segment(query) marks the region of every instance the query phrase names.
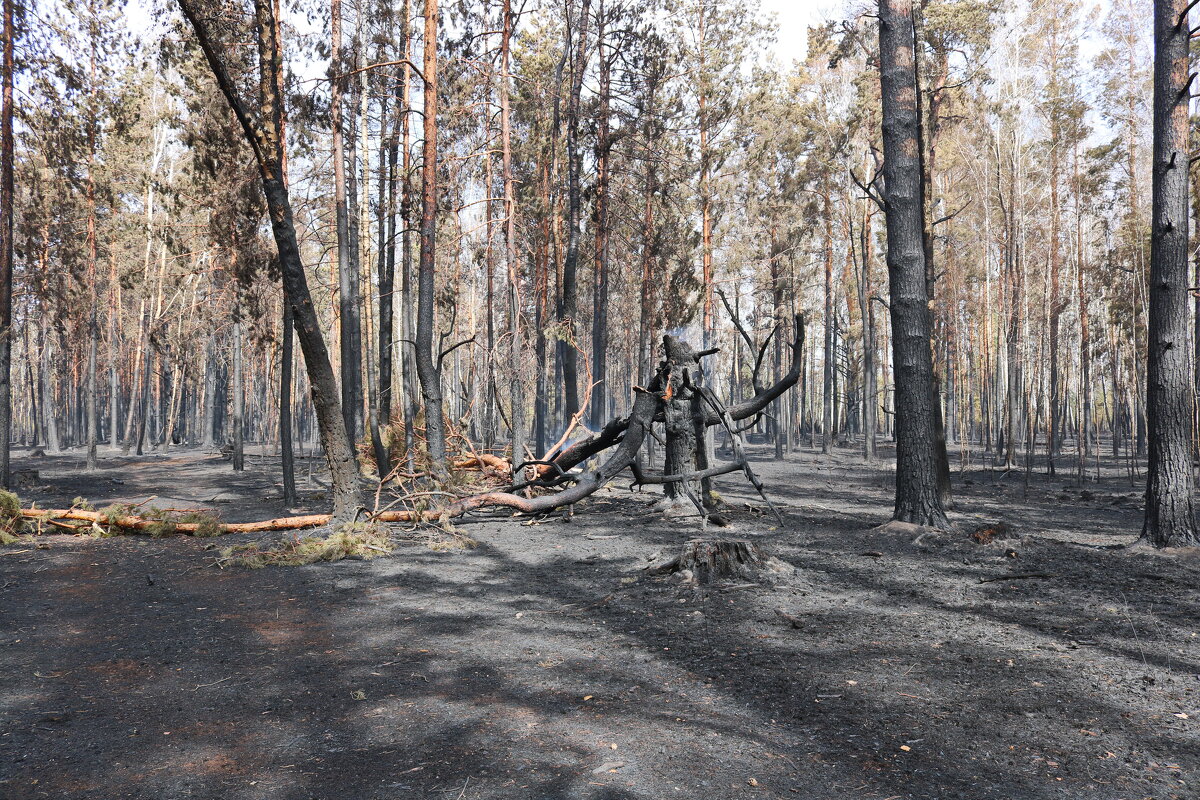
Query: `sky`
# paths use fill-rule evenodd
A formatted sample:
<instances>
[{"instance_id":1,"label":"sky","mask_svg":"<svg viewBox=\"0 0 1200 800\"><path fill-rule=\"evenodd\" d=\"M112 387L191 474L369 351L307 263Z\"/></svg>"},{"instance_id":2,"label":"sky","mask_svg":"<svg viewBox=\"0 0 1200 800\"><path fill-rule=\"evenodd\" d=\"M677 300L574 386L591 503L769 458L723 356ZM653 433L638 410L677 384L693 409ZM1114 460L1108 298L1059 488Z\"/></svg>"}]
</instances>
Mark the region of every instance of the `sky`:
<instances>
[{"instance_id":1,"label":"sky","mask_svg":"<svg viewBox=\"0 0 1200 800\"><path fill-rule=\"evenodd\" d=\"M846 4L845 0L760 0L761 10L774 15L778 21L778 37L774 46L775 55L782 64L789 64L794 60L802 60L805 55L808 26L840 14ZM149 10L152 0L130 0L127 17L134 33L143 33L151 26L154 16Z\"/></svg>"},{"instance_id":2,"label":"sky","mask_svg":"<svg viewBox=\"0 0 1200 800\"><path fill-rule=\"evenodd\" d=\"M776 56L782 64L789 64L794 60L802 60L805 55L808 26L837 15L846 4L840 0L760 0L762 11L775 14L778 21L778 36L774 48Z\"/></svg>"}]
</instances>

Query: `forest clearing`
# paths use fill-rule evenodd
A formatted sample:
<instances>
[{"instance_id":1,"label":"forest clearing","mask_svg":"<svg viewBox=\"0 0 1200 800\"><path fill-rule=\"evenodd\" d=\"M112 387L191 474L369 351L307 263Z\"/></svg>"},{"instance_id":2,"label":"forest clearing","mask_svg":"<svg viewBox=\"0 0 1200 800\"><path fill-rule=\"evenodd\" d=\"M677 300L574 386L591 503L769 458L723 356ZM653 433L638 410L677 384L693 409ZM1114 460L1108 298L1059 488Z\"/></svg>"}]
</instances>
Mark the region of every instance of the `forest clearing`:
<instances>
[{"instance_id":1,"label":"forest clearing","mask_svg":"<svg viewBox=\"0 0 1200 800\"><path fill-rule=\"evenodd\" d=\"M0 759L3 797L142 798L667 798L1190 798L1200 778L1196 557L1094 549L1135 539L1142 505L1122 466L1104 463L1105 477L1080 492L1071 481L1052 481L973 466L955 478L962 532L924 537L870 530L890 512L892 475L844 451L830 456L801 451L779 464L762 452L751 453L786 521L745 509L762 503L752 488L732 475L717 479L731 509L729 535L753 539L799 569L785 582L698 592L677 577L646 574L648 559L682 541L679 525L646 507L656 496L612 488L583 503L569 522L556 514L532 526L494 516L459 526L477 546L438 552L416 539L380 559L254 570L218 569L213 539L49 535L3 554L5 713ZM186 450L163 458L114 462L87 483L79 477L81 454L40 462L48 484L31 498L50 506L88 488L102 502L203 499L233 521L277 516L282 506L261 501L279 482L278 460L251 454L245 473L231 473L221 457ZM1006 519L1011 535L983 545L966 531Z\"/></svg>"},{"instance_id":2,"label":"forest clearing","mask_svg":"<svg viewBox=\"0 0 1200 800\"><path fill-rule=\"evenodd\" d=\"M744 797L901 800L1194 800L1200 793L1200 182L1194 0L752 0L0 0L0 799L589 800Z\"/></svg>"}]
</instances>

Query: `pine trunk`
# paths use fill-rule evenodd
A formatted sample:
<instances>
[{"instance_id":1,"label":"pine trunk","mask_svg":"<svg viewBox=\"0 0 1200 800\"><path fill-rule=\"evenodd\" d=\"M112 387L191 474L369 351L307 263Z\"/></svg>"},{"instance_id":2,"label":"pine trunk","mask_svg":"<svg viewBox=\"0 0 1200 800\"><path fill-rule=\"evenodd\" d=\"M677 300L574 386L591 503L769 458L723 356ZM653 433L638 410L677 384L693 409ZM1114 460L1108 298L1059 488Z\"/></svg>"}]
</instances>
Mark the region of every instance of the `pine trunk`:
<instances>
[{"instance_id":1,"label":"pine trunk","mask_svg":"<svg viewBox=\"0 0 1200 800\"><path fill-rule=\"evenodd\" d=\"M880 0L880 56L885 164L884 171L893 357L895 376L895 401L897 453L895 520L944 529L949 527L939 492L936 441L936 415L928 301L923 240L923 217L918 112L911 0Z\"/></svg>"},{"instance_id":2,"label":"pine trunk","mask_svg":"<svg viewBox=\"0 0 1200 800\"><path fill-rule=\"evenodd\" d=\"M448 476L443 418L443 405L439 354L434 353L435 257L437 202L437 106L438 102L437 63L438 0L425 0L423 129L424 133L422 175L422 211L420 233L420 258L418 278L418 308L416 330L416 365L424 403L426 436L432 471L440 480Z\"/></svg>"},{"instance_id":3,"label":"pine trunk","mask_svg":"<svg viewBox=\"0 0 1200 800\"><path fill-rule=\"evenodd\" d=\"M1149 459L1143 539L1157 547L1199 545L1193 502L1190 351L1188 345L1188 169L1190 154L1189 131L1189 31L1186 0L1155 0L1155 27L1152 215L1147 376L1149 435Z\"/></svg>"}]
</instances>

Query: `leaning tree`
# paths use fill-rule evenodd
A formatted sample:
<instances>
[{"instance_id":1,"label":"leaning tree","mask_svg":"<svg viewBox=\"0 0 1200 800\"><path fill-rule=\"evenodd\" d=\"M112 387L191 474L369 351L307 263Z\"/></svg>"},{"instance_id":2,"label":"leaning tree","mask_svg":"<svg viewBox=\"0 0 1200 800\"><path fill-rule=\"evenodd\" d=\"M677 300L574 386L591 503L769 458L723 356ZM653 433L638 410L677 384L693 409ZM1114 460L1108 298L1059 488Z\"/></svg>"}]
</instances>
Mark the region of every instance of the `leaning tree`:
<instances>
[{"instance_id":1,"label":"leaning tree","mask_svg":"<svg viewBox=\"0 0 1200 800\"><path fill-rule=\"evenodd\" d=\"M336 381L307 280L294 223L285 172L284 139L286 112L281 91L283 63L278 7L269 0L253 0L254 35L258 65L257 85L258 105L257 113L240 88L230 63L232 48L218 40L216 33L230 27L227 10L192 0L179 0L179 6L191 27L221 91L236 116L255 157L277 247L285 300L293 308L295 329L305 361L321 442L330 470L333 487L333 514L339 519L353 518L360 505L356 459L342 418Z\"/></svg>"}]
</instances>

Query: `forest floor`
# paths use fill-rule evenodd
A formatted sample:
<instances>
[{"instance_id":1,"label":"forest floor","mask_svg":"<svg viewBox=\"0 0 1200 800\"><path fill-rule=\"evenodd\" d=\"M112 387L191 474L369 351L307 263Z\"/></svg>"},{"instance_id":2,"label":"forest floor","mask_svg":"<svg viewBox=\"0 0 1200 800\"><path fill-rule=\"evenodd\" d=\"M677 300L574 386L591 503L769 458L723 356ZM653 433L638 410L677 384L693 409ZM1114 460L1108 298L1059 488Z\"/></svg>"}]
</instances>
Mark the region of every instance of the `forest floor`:
<instances>
[{"instance_id":1,"label":"forest floor","mask_svg":"<svg viewBox=\"0 0 1200 800\"><path fill-rule=\"evenodd\" d=\"M733 526L707 533L752 539L799 570L781 584L699 591L641 569L657 551L671 552L698 533L698 520L648 514L651 496L613 487L579 506L572 521L556 516L532 525L494 517L462 523L478 547L440 552L413 542L377 560L251 570L215 567L214 539L48 536L0 550L0 798L363 800L761 798L849 799L1197 798L1200 790L1200 554L1096 548L1135 540L1141 522L1140 489L1115 462L1098 482L994 471L978 464L955 473L955 519L964 533L923 536L871 529L889 516L892 478L886 465L867 466L849 449L827 456L799 451L780 463L756 447L755 464L787 520L780 528L737 475L719 480ZM275 462L261 455L239 476L217 455L180 450L163 456L103 458L100 473L84 475L81 455L18 458L15 467L39 468L43 485L23 491L23 499L50 508L82 494L96 505L158 496L155 505L214 507L230 522L277 515ZM970 531L1002 519L1016 538L978 544Z\"/></svg>"}]
</instances>

